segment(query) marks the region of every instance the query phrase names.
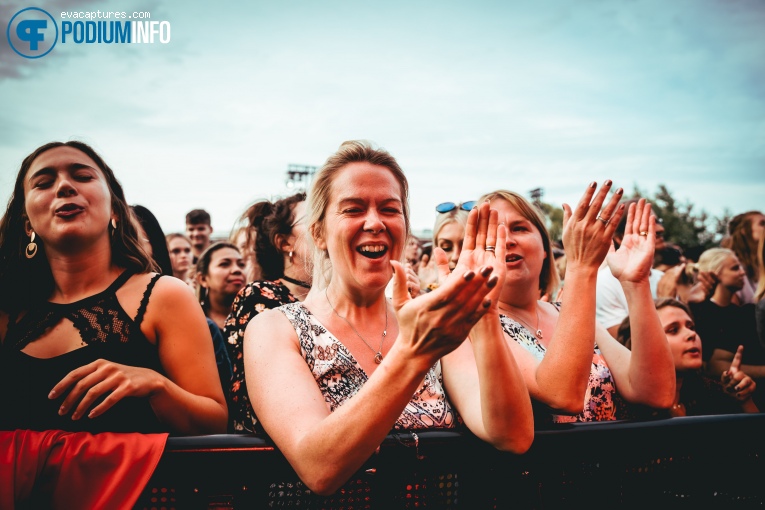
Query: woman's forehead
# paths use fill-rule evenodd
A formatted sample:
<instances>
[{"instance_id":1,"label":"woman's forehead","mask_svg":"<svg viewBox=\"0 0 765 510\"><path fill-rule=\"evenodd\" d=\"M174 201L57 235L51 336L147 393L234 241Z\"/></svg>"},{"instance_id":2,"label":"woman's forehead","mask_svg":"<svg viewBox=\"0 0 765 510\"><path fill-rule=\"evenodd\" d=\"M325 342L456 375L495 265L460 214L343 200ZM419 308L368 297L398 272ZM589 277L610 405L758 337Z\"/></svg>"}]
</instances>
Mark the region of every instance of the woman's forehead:
<instances>
[{"instance_id":1,"label":"woman's forehead","mask_svg":"<svg viewBox=\"0 0 765 510\"><path fill-rule=\"evenodd\" d=\"M60 146L48 150L39 155L33 160L27 173L27 176L31 176L35 172L41 169L46 168L58 169L72 165L85 165L100 171L100 169L96 162L88 155L77 148L66 146Z\"/></svg>"},{"instance_id":2,"label":"woman's forehead","mask_svg":"<svg viewBox=\"0 0 765 510\"><path fill-rule=\"evenodd\" d=\"M330 193L330 202L338 202L346 200L353 200L373 198L377 200L386 199L392 199L403 201L401 184L391 170L386 167L365 162L355 162L346 165L337 172L332 182Z\"/></svg>"}]
</instances>

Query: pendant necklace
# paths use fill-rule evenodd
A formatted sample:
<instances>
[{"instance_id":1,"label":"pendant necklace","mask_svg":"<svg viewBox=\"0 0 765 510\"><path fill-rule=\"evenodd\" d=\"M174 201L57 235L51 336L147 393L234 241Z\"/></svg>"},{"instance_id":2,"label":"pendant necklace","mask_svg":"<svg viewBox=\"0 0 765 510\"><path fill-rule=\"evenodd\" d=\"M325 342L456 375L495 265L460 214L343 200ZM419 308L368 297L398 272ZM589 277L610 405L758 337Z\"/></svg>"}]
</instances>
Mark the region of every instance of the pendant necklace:
<instances>
[{"instance_id":1,"label":"pendant necklace","mask_svg":"<svg viewBox=\"0 0 765 510\"><path fill-rule=\"evenodd\" d=\"M515 314L508 311L508 310L501 308L499 309L509 315L516 320L521 322L528 330L533 331L535 335L539 340L543 340L543 334L541 329L539 328L540 318L538 307L538 305L535 307L537 319L537 323L536 328L532 328L532 326L522 319Z\"/></svg>"},{"instance_id":2,"label":"pendant necklace","mask_svg":"<svg viewBox=\"0 0 765 510\"><path fill-rule=\"evenodd\" d=\"M370 350L375 353L374 358L374 363L379 364L383 361L382 348L387 334L388 320L387 304L384 300L385 310L385 328L382 333L382 336L379 348L376 350L369 344L349 321L344 317L340 315L332 304L328 296L328 288L325 288L325 296L335 315L348 324L354 332Z\"/></svg>"}]
</instances>

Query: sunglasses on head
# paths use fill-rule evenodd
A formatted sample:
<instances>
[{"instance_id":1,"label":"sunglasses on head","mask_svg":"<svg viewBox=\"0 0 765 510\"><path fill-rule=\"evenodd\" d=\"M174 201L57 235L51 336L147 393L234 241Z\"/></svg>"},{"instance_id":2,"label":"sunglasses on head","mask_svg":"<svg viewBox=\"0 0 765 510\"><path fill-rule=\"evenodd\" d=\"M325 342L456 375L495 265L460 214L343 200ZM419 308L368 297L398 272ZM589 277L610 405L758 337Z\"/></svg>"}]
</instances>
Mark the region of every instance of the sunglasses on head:
<instances>
[{"instance_id":1,"label":"sunglasses on head","mask_svg":"<svg viewBox=\"0 0 765 510\"><path fill-rule=\"evenodd\" d=\"M456 204L453 202L447 202L441 203L436 206L436 211L439 213L446 213L458 208L466 211L470 211L474 206L476 201L473 200Z\"/></svg>"}]
</instances>

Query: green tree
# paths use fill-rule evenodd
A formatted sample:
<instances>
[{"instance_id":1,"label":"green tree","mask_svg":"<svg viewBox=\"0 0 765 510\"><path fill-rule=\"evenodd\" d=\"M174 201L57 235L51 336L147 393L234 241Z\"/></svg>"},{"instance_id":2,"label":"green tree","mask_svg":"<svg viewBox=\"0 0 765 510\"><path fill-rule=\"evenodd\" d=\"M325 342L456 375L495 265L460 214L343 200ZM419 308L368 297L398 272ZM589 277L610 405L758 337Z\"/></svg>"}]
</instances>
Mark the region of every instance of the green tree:
<instances>
[{"instance_id":1,"label":"green tree","mask_svg":"<svg viewBox=\"0 0 765 510\"><path fill-rule=\"evenodd\" d=\"M663 222L667 241L679 245L687 252L698 253L714 246L718 246L725 232L730 214L727 210L721 219L711 216L704 210L697 211L692 203L688 201L680 203L675 199L669 189L661 183L653 196L635 186L632 198L640 198L644 197L652 203L654 211Z\"/></svg>"},{"instance_id":2,"label":"green tree","mask_svg":"<svg viewBox=\"0 0 765 510\"><path fill-rule=\"evenodd\" d=\"M563 217L564 212L562 208L554 206L548 203L539 202L535 205L540 208L544 215L546 220L546 224L550 237L554 241L558 241L562 239Z\"/></svg>"}]
</instances>

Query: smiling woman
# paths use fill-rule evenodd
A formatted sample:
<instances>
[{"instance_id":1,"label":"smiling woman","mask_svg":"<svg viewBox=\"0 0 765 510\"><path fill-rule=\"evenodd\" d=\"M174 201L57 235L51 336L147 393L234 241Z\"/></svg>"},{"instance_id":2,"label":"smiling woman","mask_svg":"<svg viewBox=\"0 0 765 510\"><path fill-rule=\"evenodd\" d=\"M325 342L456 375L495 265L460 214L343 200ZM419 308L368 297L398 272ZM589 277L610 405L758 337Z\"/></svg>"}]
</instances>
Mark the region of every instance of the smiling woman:
<instances>
[{"instance_id":1,"label":"smiling woman","mask_svg":"<svg viewBox=\"0 0 765 510\"><path fill-rule=\"evenodd\" d=\"M201 306L205 314L222 330L225 324L225 320L231 311L233 302L237 294L246 283L244 275L245 262L237 247L229 242L218 242L213 244L202 253L196 266L197 294Z\"/></svg>"},{"instance_id":2,"label":"smiling woman","mask_svg":"<svg viewBox=\"0 0 765 510\"><path fill-rule=\"evenodd\" d=\"M262 312L250 321L244 333L245 375L251 403L259 421L308 487L321 495L336 491L372 454L392 428L407 431L429 428L454 428L463 423L479 437L504 450L523 452L529 447L533 436L530 399L514 360L502 336L496 302L504 275L503 264L496 265L495 253L484 248L503 243L504 230L487 204L470 213L460 262L452 273L444 251L436 249L442 282L437 290L413 299L407 291L402 256L409 232L407 179L391 154L359 141L345 142L317 173L308 202L308 230L314 246L314 282L305 300ZM383 291L394 276L393 299L388 302ZM469 333L481 331L481 341L465 342ZM504 258L504 249L498 246L496 255Z\"/></svg>"},{"instance_id":3,"label":"smiling woman","mask_svg":"<svg viewBox=\"0 0 765 510\"><path fill-rule=\"evenodd\" d=\"M121 186L112 171L92 148L78 141L49 143L38 148L23 161L7 211L0 221L0 288L15 291L0 293L0 407L0 429L64 430L79 431L168 431L183 434L224 432L227 412L215 369L215 363L205 320L187 287L176 279L154 273L155 265L141 246Z\"/></svg>"}]
</instances>

